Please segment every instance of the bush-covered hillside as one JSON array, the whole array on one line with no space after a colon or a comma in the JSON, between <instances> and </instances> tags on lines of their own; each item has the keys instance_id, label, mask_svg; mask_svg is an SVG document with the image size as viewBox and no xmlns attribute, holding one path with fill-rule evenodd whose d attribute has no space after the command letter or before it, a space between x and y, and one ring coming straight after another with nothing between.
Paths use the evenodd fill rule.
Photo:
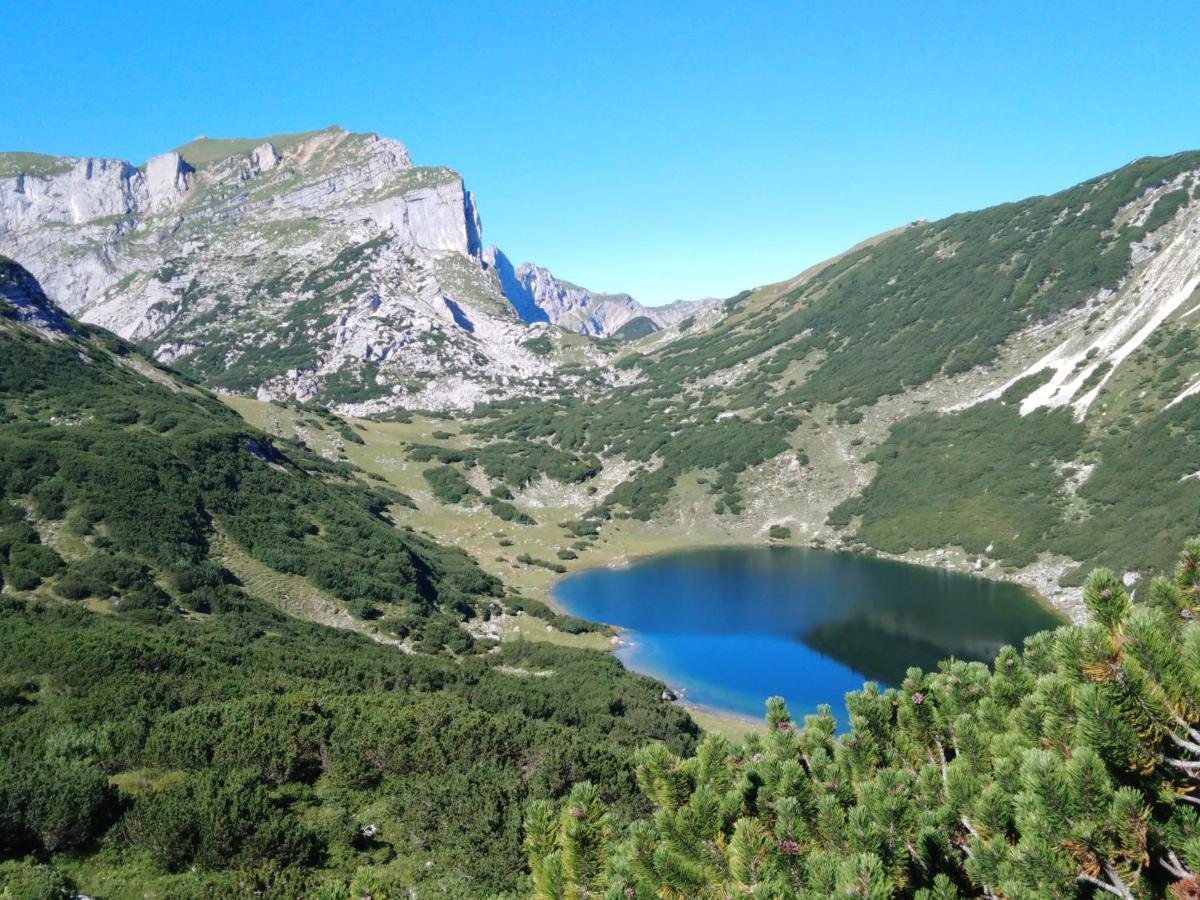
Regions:
<instances>
[{"instance_id":1,"label":"bush-covered hillside","mask_svg":"<svg viewBox=\"0 0 1200 900\"><path fill-rule=\"evenodd\" d=\"M598 398L515 399L480 407L467 431L486 446L534 445L540 454L565 453L579 467L595 459L623 470L626 478L581 517L594 530L613 518L668 521L664 513L678 500L680 521L712 512L712 529L757 536L765 523L743 514L754 508L775 520L794 514L809 535L834 526L833 538L894 553L956 546L1007 566L1026 567L1048 552L1085 565L1125 565L1146 575L1170 569L1169 550L1197 528L1196 396L1167 408L1200 377L1194 362L1195 332L1190 319L1162 320L1116 371L1101 363L1079 393L1112 376L1085 422L1075 422L1068 411L1020 416L1014 402L1038 386L1033 378L1014 384L1005 397L947 416L935 411L973 401L1004 382L1002 371L982 372L1025 329L1048 322L1039 355L1059 341L1133 313L1112 293L1174 236L1168 227L1186 206L1194 216L1200 153L1143 159L1055 194L911 225L871 242L788 284L731 297L722 321L620 359L628 380ZM973 371L971 386L947 378ZM1065 578L1077 585L1086 567ZM836 505L868 481L868 489Z\"/></svg>"},{"instance_id":2,"label":"bush-covered hillside","mask_svg":"<svg viewBox=\"0 0 1200 900\"><path fill-rule=\"evenodd\" d=\"M1191 189L1162 196L1141 226L1119 219L1121 210L1148 190L1200 166L1200 152L1141 159L1115 171L1060 192L912 225L891 237L846 255L766 306L739 314L736 300L730 305L735 314L715 329L676 342L640 364L649 376L662 385L681 384L703 373L724 370L755 359L754 371L742 381L739 403L824 402L855 408L926 382L939 373L954 374L993 360L1004 341L1032 322L1046 321L1104 289L1117 286L1130 269L1133 245L1173 216ZM780 384L778 377L788 363L814 353L815 368L794 385Z\"/></svg>"},{"instance_id":3,"label":"bush-covered hillside","mask_svg":"<svg viewBox=\"0 0 1200 900\"><path fill-rule=\"evenodd\" d=\"M847 697L851 729L840 736L828 709L794 724L780 699L768 701L767 737L752 736L740 746L710 734L693 757L681 758L663 745L650 745L637 753L637 781L656 812L627 827L589 782L578 784L565 802L534 801L527 810L525 843L539 900L593 896L624 898L760 897L765 898L949 898L1194 897L1200 892L1200 626L1200 542L1189 542L1173 579L1159 578L1135 605L1114 573L1097 569L1087 581L1086 599L1094 624L1033 635L1022 649L1003 648L991 669L982 664L946 660L935 673L911 668L901 688L881 691L871 683Z\"/></svg>"},{"instance_id":4,"label":"bush-covered hillside","mask_svg":"<svg viewBox=\"0 0 1200 900\"><path fill-rule=\"evenodd\" d=\"M1200 527L1200 483L1193 474L1200 470L1200 397L1189 397L1175 406L1093 432L1073 419L1069 409L1040 410L1021 418L1015 401L994 400L954 414L919 414L895 424L886 440L868 458L877 464L876 476L861 494L843 503L830 514L833 524L845 525L858 515L857 539L889 552L954 545L1016 565L1028 565L1043 551L1058 552L1085 565L1121 566L1140 573L1167 572L1171 565L1170 550ZM1071 480L1086 474L1080 485Z\"/></svg>"},{"instance_id":5,"label":"bush-covered hillside","mask_svg":"<svg viewBox=\"0 0 1200 900\"><path fill-rule=\"evenodd\" d=\"M642 810L627 753L646 739L663 739L681 753L694 747L696 729L684 712L660 700L660 683L627 673L610 654L472 638L459 622L505 608L504 590L465 554L404 529L405 497L361 486L353 470L255 430L211 396L139 357L122 341L74 322L54 332L0 320L0 861L0 897L58 897L67 885L93 896L274 897L380 895L372 884L406 885L429 897L519 896L526 882L519 824L526 800L560 796L578 778L591 778L626 816ZM383 616L379 640L288 618L259 598L223 564L229 545L267 572L303 579L361 617Z\"/></svg>"}]
</instances>

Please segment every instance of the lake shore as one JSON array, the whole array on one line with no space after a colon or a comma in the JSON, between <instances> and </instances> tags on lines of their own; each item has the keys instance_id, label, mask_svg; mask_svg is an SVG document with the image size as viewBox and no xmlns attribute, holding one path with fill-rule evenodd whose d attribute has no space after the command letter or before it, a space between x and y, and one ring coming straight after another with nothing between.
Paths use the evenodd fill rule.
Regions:
<instances>
[{"instance_id":1,"label":"lake shore","mask_svg":"<svg viewBox=\"0 0 1200 900\"><path fill-rule=\"evenodd\" d=\"M431 497L421 474L425 467L406 460L408 442L444 444L453 447L468 443L459 425L417 416L410 424L349 419L366 443L344 443L336 432L294 410L247 398L226 398L226 402L259 426L282 437L295 436L330 458L344 454L366 473L366 480L379 479L414 498L419 508L400 511L406 524L439 540L448 540L472 554L484 568L525 594L562 611L553 589L565 578L597 568L618 569L676 552L723 548L781 547L818 549L910 563L922 568L973 575L989 581L1015 583L1048 607L1075 620L1075 604L1055 584L1062 566L1045 561L1023 570L1004 570L995 561L985 559L977 570L975 559L956 547L893 555L853 546L827 546L838 537L821 528L792 524L796 537L767 541L765 518L722 520L683 516L651 523L615 519L573 559L557 556L570 545L556 523L577 517L591 500L578 491L546 485L532 487L521 499L538 524L518 527L502 522L480 505L445 506ZM505 640L542 640L575 648L617 651L621 648L608 636L595 633L573 634L557 631L539 620L516 617L501 637ZM717 709L701 708L692 716L714 730L742 730L755 719ZM522 556L561 561L565 574L519 561ZM704 493L686 478L680 490ZM440 428L456 432L448 438L433 436Z\"/></svg>"},{"instance_id":2,"label":"lake shore","mask_svg":"<svg viewBox=\"0 0 1200 900\"><path fill-rule=\"evenodd\" d=\"M1024 586L1005 579L989 579L876 555L779 544L773 546L719 545L702 549L626 556L555 581L548 590L556 608L570 615L610 624L618 632L612 648L627 667L665 683L688 707L698 707L697 722L705 715L722 719L720 730L742 731L761 717L767 696L783 695L798 719L827 703L844 719L844 696L868 681L897 686L910 665L932 670L941 659L952 657L990 662L1003 644L1019 645L1026 635L1061 624L1063 616Z\"/></svg>"}]
</instances>

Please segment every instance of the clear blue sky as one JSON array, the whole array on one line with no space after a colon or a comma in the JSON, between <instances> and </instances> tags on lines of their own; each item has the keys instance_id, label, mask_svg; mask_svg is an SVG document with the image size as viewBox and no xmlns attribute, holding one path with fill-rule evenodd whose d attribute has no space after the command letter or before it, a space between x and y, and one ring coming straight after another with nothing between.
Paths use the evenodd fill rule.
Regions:
<instances>
[{"instance_id":1,"label":"clear blue sky","mask_svg":"<svg viewBox=\"0 0 1200 900\"><path fill-rule=\"evenodd\" d=\"M84 3L48 1L8 6L0 61L0 148L144 159L196 136L249 136L338 125L401 138L418 163L451 165L463 173L483 216L485 240L596 290L627 291L650 303L735 291L786 277L874 233L903 223L1062 188L1140 156L1200 148L1200 3L1091 2L625 3L300 2Z\"/></svg>"}]
</instances>

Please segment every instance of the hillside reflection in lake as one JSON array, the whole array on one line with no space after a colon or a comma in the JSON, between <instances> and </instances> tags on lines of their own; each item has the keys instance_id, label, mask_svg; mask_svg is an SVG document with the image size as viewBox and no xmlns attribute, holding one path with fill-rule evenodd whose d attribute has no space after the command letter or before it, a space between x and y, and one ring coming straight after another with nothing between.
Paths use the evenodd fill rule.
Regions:
<instances>
[{"instance_id":1,"label":"hillside reflection in lake","mask_svg":"<svg viewBox=\"0 0 1200 900\"><path fill-rule=\"evenodd\" d=\"M784 695L796 716L803 716L825 702L844 720L844 694L870 679L894 687L909 666L933 669L939 660L950 657L990 662L1003 644L1019 645L1028 634L1062 624L1056 616L1015 585L913 565L829 551L772 547L715 549L671 554L644 560L626 568L589 570L563 580L553 589L556 600L570 613L623 627L630 643L618 652L628 666L684 689L689 702L759 718L768 695Z\"/></svg>"}]
</instances>

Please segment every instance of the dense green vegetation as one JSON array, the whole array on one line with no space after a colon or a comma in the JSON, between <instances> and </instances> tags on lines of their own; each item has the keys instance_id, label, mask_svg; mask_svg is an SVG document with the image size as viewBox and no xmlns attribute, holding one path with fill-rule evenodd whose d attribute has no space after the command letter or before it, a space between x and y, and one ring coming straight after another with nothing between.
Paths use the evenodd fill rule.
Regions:
<instances>
[{"instance_id":1,"label":"dense green vegetation","mask_svg":"<svg viewBox=\"0 0 1200 900\"><path fill-rule=\"evenodd\" d=\"M520 810L528 798L560 796L580 776L595 780L625 816L640 811L627 750L652 737L687 752L697 731L684 712L660 700L660 683L627 673L610 654L472 638L459 622L508 609L502 588L463 552L436 544L404 528L402 495L365 488L352 469L256 431L216 400L163 369L153 381L123 363L134 351L115 337L74 323L77 336L49 341L15 324L0 325L0 826L0 896L48 896L72 884L90 894L186 897L394 895L458 897L522 895L526 878L520 846ZM401 638L413 652L286 617L252 595L222 563L226 541L274 571L304 577L360 617L379 617L380 638Z\"/></svg>"},{"instance_id":2,"label":"dense green vegetation","mask_svg":"<svg viewBox=\"0 0 1200 900\"><path fill-rule=\"evenodd\" d=\"M613 333L613 337L621 341L628 342L636 340L654 333L659 330L658 326L649 318L645 316L638 316L628 321Z\"/></svg>"},{"instance_id":3,"label":"dense green vegetation","mask_svg":"<svg viewBox=\"0 0 1200 900\"><path fill-rule=\"evenodd\" d=\"M852 516L862 517L857 535L872 546L892 552L904 552L910 549L959 545L974 554L987 554L1016 566L1031 563L1061 522L1057 496L1061 478L1054 462L1074 459L1085 430L1074 421L1069 410L1038 411L1022 419L1016 406L996 401L979 405L957 415L920 414L901 421L868 459L880 463L876 478L861 495L842 504L830 517L835 524L848 524Z\"/></svg>"},{"instance_id":4,"label":"dense green vegetation","mask_svg":"<svg viewBox=\"0 0 1200 900\"><path fill-rule=\"evenodd\" d=\"M1200 154L1188 153L1162 158L1144 158L1116 171L1058 193L912 225L903 232L847 255L771 304L672 345L640 364L645 373L660 385L684 384L698 372L724 370L753 359L758 362L744 385L739 403L823 402L855 407L921 384L940 373L954 374L991 361L1004 341L1031 321L1043 321L1118 283L1129 269L1132 244L1169 220L1185 200L1184 192L1172 192L1159 199L1144 226L1113 228L1119 210L1142 193L1200 164ZM803 381L781 392L776 379L790 361L811 356L818 363Z\"/></svg>"},{"instance_id":5,"label":"dense green vegetation","mask_svg":"<svg viewBox=\"0 0 1200 900\"><path fill-rule=\"evenodd\" d=\"M492 473L518 484L540 470L561 481L588 479L598 471L597 456L620 456L639 465L632 476L609 493L587 516L597 522L619 515L647 520L665 505L680 475L694 470L712 470L719 474L710 491L720 497L717 502L734 512L740 511L742 498L736 482L739 474L791 448L788 437L800 422L795 416L721 417L720 407L697 405L683 411L670 401L655 397L645 384L614 391L610 400L597 404L565 398L555 403L527 400L508 401L475 410L482 419L468 430L488 443L478 457L487 472L490 458L494 460Z\"/></svg>"},{"instance_id":6,"label":"dense green vegetation","mask_svg":"<svg viewBox=\"0 0 1200 900\"><path fill-rule=\"evenodd\" d=\"M0 846L10 853L84 852L71 866L85 884L89 871L116 870L115 878L136 885L158 884L171 896L218 896L249 879L275 896L300 896L329 880L350 879L364 866L397 885L418 885L432 896L488 896L520 885L519 806L525 797L558 795L577 776L593 778L627 811L636 810L625 747L651 736L668 738L681 750L691 745L684 714L660 702L656 684L627 674L611 656L536 645L507 645L497 654L461 659L403 654L360 637L290 620L233 588L224 612L205 619L165 613L156 618L103 616L63 602L4 598L0 618L0 736ZM502 666L554 672L550 678L522 678L500 672Z\"/></svg>"},{"instance_id":7,"label":"dense green vegetation","mask_svg":"<svg viewBox=\"0 0 1200 900\"><path fill-rule=\"evenodd\" d=\"M872 683L847 696L851 730L839 736L828 708L796 725L779 697L768 702L767 736L752 735L740 745L710 734L691 758L681 758L663 745L649 745L636 754L638 784L655 807L654 815L626 827L591 783L578 783L565 802L533 801L528 808L525 839L538 900L586 896L649 897L882 898L897 896L942 900L966 896L1040 898L1194 896L1200 883L1200 820L1194 795L1200 786L1200 661L1200 542L1190 542L1172 579L1156 579L1143 602L1134 606L1114 573L1097 569L1088 580L1084 596L1095 624L1036 634L1021 649L1003 648L990 671L984 664L946 660L935 673L910 668L901 688L881 691Z\"/></svg>"},{"instance_id":8,"label":"dense green vegetation","mask_svg":"<svg viewBox=\"0 0 1200 900\"><path fill-rule=\"evenodd\" d=\"M282 450L213 399L194 392L175 392L98 357L93 366L83 365L71 344L50 344L22 333L6 333L0 363L0 393L7 421L0 436L0 482L5 498L25 504L36 521L61 523L61 528L96 551L71 563L65 576L75 585L90 580L100 598L109 587L132 588L134 568L154 567L169 571L197 566L207 558L214 529L219 527L258 560L279 571L306 576L319 587L348 602L359 599L408 607L471 607L471 597L498 595L499 585L461 552L441 547L399 528L389 519L390 497L359 485L347 469L294 446ZM167 602L164 593L147 582L138 597L153 606ZM119 572L108 585L95 582L101 569ZM128 352L122 345L112 344L112 352Z\"/></svg>"},{"instance_id":9,"label":"dense green vegetation","mask_svg":"<svg viewBox=\"0 0 1200 900\"><path fill-rule=\"evenodd\" d=\"M478 465L488 476L514 488L524 488L542 476L567 484L584 482L600 472L600 463L593 454L578 455L535 441L502 441L490 443L480 448L461 449L415 443L409 445L409 458L418 462L437 460L445 465L461 463L471 467Z\"/></svg>"},{"instance_id":10,"label":"dense green vegetation","mask_svg":"<svg viewBox=\"0 0 1200 900\"><path fill-rule=\"evenodd\" d=\"M862 494L839 505L830 516L832 524L847 525L859 516L856 536L872 546L893 552L953 545L1015 565L1027 565L1042 551L1058 552L1089 565L1125 566L1140 572L1164 572L1171 566L1167 547L1177 545L1200 526L1200 483L1190 476L1200 470L1200 398L1190 398L1169 409L1093 434L1072 418L1070 410L1038 411L1022 418L1014 402L993 401L952 415L922 414L896 423L887 440L868 457L879 464L876 476ZM1068 489L1069 478L1085 463L1095 466L1075 490Z\"/></svg>"},{"instance_id":11,"label":"dense green vegetation","mask_svg":"<svg viewBox=\"0 0 1200 900\"><path fill-rule=\"evenodd\" d=\"M493 514L502 520L520 525L529 525L536 524L534 519L507 501L502 491L494 490L487 495L481 495L467 480L459 470L447 464L426 469L422 474L436 499L443 504L456 505L466 501L479 502L489 508Z\"/></svg>"}]
</instances>

